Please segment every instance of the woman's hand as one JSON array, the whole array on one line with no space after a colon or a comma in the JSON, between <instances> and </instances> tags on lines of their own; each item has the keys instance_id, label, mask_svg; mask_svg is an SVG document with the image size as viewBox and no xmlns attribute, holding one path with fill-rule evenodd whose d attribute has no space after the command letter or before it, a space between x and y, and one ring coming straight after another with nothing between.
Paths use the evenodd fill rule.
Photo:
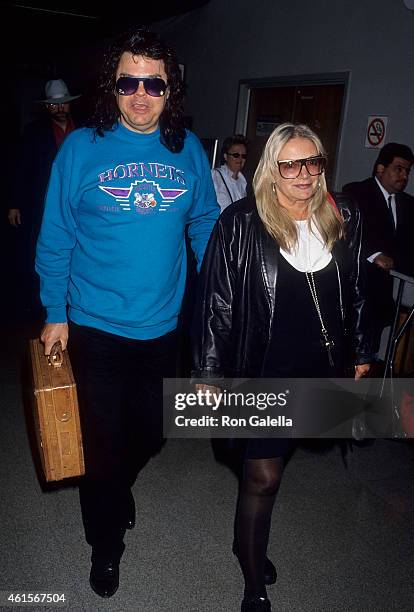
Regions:
<instances>
[{"instance_id":1,"label":"woman's hand","mask_svg":"<svg viewBox=\"0 0 414 612\"><path fill-rule=\"evenodd\" d=\"M219 387L209 385L205 384L197 384L195 385L196 391L201 391L202 393L206 393L206 391L210 391L211 394L218 396L222 391Z\"/></svg>"},{"instance_id":2,"label":"woman's hand","mask_svg":"<svg viewBox=\"0 0 414 612\"><path fill-rule=\"evenodd\" d=\"M355 380L365 377L369 374L371 368L371 364L358 364L360 365L355 365Z\"/></svg>"}]
</instances>

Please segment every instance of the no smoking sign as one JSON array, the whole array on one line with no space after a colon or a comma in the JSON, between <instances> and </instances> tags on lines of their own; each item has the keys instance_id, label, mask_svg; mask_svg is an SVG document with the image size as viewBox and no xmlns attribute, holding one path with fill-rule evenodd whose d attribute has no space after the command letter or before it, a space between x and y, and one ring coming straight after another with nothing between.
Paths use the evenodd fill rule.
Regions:
<instances>
[{"instance_id":1,"label":"no smoking sign","mask_svg":"<svg viewBox=\"0 0 414 612\"><path fill-rule=\"evenodd\" d=\"M388 120L388 116L369 116L367 126L365 142L365 147L370 148L382 148L385 138Z\"/></svg>"}]
</instances>

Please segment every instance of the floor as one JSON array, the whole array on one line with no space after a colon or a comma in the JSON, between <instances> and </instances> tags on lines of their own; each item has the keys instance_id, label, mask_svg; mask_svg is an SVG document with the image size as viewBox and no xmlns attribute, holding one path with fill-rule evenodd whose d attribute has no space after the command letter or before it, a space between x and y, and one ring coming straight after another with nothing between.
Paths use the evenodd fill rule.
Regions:
<instances>
[{"instance_id":1,"label":"floor","mask_svg":"<svg viewBox=\"0 0 414 612\"><path fill-rule=\"evenodd\" d=\"M84 541L76 486L42 487L37 477L29 444L28 425L23 406L22 366L26 355L28 338L37 333L36 326L4 325L0 365L0 468L1 508L0 608L6 610L19 609L6 598L10 592L64 594L65 602L54 606L71 611L198 612L235 612L239 610L243 584L241 572L231 551L234 508L237 494L235 474L214 454L210 440L169 440L163 450L143 470L134 487L137 510L137 527L126 536L126 550L121 563L121 579L119 591L110 600L102 600L91 591L88 582L90 549ZM382 439L368 445L355 445L344 461L338 446L324 452L298 449L287 466L273 516L269 553L278 570L278 583L267 590L274 609L280 612L387 611L411 612L414 608L414 447L411 442ZM51 609L39 604L34 609Z\"/></svg>"}]
</instances>

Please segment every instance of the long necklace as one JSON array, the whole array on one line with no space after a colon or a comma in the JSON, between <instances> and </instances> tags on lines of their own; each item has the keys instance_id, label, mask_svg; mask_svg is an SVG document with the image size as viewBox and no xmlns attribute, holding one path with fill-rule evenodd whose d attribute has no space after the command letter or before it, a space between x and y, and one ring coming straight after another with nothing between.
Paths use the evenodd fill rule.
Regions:
<instances>
[{"instance_id":1,"label":"long necklace","mask_svg":"<svg viewBox=\"0 0 414 612\"><path fill-rule=\"evenodd\" d=\"M308 266L309 270L305 272L306 278L315 307L317 312L321 327L321 343L326 349L330 366L333 367L334 363L332 354L332 350L334 346L334 341L330 338L323 319L320 307L311 263L310 250L310 235L311 229L308 225L308 239L307 243L308 251Z\"/></svg>"}]
</instances>

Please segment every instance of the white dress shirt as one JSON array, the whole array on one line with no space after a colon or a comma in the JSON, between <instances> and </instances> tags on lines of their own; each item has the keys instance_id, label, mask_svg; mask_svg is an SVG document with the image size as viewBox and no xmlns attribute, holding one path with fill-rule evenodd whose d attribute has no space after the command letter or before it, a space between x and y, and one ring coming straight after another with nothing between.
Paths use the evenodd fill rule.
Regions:
<instances>
[{"instance_id":1,"label":"white dress shirt","mask_svg":"<svg viewBox=\"0 0 414 612\"><path fill-rule=\"evenodd\" d=\"M239 172L237 179L234 179L232 173L226 164L223 164L219 169L222 176L221 177L217 169L212 169L212 177L218 202L222 211L233 202L246 197L246 186L247 182L243 174ZM223 181L222 175L223 176L226 186Z\"/></svg>"},{"instance_id":2,"label":"white dress shirt","mask_svg":"<svg viewBox=\"0 0 414 612\"><path fill-rule=\"evenodd\" d=\"M314 272L323 269L328 265L332 258L331 252L327 248L319 231L313 222L310 231L307 219L295 221L298 231L298 243L295 249L291 253L280 249L281 255L296 269L301 272Z\"/></svg>"}]
</instances>

